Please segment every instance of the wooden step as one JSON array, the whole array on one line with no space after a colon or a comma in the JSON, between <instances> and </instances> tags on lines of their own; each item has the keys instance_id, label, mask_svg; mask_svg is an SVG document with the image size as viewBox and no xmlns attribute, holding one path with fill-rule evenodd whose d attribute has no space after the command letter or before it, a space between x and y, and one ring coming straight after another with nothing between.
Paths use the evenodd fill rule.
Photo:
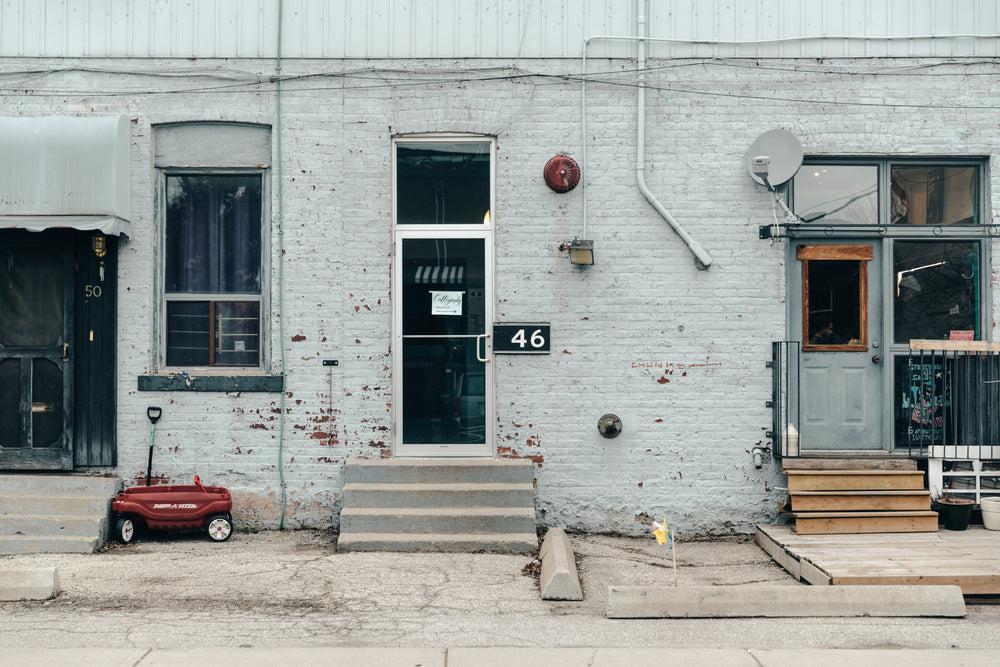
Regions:
<instances>
[{"instance_id":1,"label":"wooden step","mask_svg":"<svg viewBox=\"0 0 1000 667\"><path fill-rule=\"evenodd\" d=\"M924 473L920 471L838 470L786 470L789 491L834 491L857 490L924 490Z\"/></svg>"},{"instance_id":2,"label":"wooden step","mask_svg":"<svg viewBox=\"0 0 1000 667\"><path fill-rule=\"evenodd\" d=\"M934 532L938 531L938 513L931 511L902 511L898 512L829 512L793 513L796 522L795 529L797 534L840 534L873 533Z\"/></svg>"},{"instance_id":3,"label":"wooden step","mask_svg":"<svg viewBox=\"0 0 1000 667\"><path fill-rule=\"evenodd\" d=\"M826 512L930 510L931 500L929 491L869 491L797 491L791 493L791 511L796 512Z\"/></svg>"},{"instance_id":4,"label":"wooden step","mask_svg":"<svg viewBox=\"0 0 1000 667\"><path fill-rule=\"evenodd\" d=\"M782 459L782 467L786 470L918 470L917 461L909 458L895 457L866 457L852 456L836 458L826 457L820 458L816 457L786 458Z\"/></svg>"}]
</instances>

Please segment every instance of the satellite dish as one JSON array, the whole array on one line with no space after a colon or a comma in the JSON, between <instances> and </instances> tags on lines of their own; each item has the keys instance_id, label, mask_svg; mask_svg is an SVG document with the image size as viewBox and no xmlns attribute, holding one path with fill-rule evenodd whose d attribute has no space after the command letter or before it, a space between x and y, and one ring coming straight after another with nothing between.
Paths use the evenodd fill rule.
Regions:
<instances>
[{"instance_id":1,"label":"satellite dish","mask_svg":"<svg viewBox=\"0 0 1000 667\"><path fill-rule=\"evenodd\" d=\"M795 135L785 130L775 129L762 134L752 143L746 156L746 165L752 179L759 184L776 187L790 180L797 172L803 162L803 150L800 142ZM763 176L767 177L766 184Z\"/></svg>"}]
</instances>

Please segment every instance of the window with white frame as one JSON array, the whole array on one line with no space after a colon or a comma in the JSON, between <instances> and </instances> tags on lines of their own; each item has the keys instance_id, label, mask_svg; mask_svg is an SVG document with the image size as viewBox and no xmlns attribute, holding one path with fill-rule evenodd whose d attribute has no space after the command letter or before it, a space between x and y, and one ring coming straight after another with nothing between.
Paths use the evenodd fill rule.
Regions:
<instances>
[{"instance_id":1,"label":"window with white frame","mask_svg":"<svg viewBox=\"0 0 1000 667\"><path fill-rule=\"evenodd\" d=\"M194 123L158 127L155 132L156 162L160 178L159 208L163 231L161 335L163 364L168 367L259 367L263 365L264 268L266 229L266 166L270 160L270 131L266 127L215 123Z\"/></svg>"}]
</instances>

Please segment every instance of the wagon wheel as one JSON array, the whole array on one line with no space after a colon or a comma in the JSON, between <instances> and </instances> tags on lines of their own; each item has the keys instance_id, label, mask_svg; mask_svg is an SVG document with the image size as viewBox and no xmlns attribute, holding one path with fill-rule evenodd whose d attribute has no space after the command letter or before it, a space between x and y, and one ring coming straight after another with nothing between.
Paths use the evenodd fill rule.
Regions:
<instances>
[{"instance_id":1,"label":"wagon wheel","mask_svg":"<svg viewBox=\"0 0 1000 667\"><path fill-rule=\"evenodd\" d=\"M115 531L115 537L123 543L130 543L135 534L135 525L131 519L126 517L122 517L117 520Z\"/></svg>"},{"instance_id":2,"label":"wagon wheel","mask_svg":"<svg viewBox=\"0 0 1000 667\"><path fill-rule=\"evenodd\" d=\"M222 542L228 540L232 533L232 524L229 518L224 515L215 515L210 518L207 525L207 532L210 539L216 542Z\"/></svg>"}]
</instances>

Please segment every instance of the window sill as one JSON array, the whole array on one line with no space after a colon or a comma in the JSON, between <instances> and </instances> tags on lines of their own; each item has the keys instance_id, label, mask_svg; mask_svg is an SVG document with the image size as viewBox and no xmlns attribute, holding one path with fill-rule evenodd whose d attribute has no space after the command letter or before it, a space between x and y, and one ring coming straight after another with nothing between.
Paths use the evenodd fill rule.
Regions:
<instances>
[{"instance_id":1,"label":"window sill","mask_svg":"<svg viewBox=\"0 0 1000 667\"><path fill-rule=\"evenodd\" d=\"M138 375L138 391L182 391L205 392L281 392L283 385L283 375L240 375L236 376L204 375L195 376L177 373L163 375Z\"/></svg>"}]
</instances>

